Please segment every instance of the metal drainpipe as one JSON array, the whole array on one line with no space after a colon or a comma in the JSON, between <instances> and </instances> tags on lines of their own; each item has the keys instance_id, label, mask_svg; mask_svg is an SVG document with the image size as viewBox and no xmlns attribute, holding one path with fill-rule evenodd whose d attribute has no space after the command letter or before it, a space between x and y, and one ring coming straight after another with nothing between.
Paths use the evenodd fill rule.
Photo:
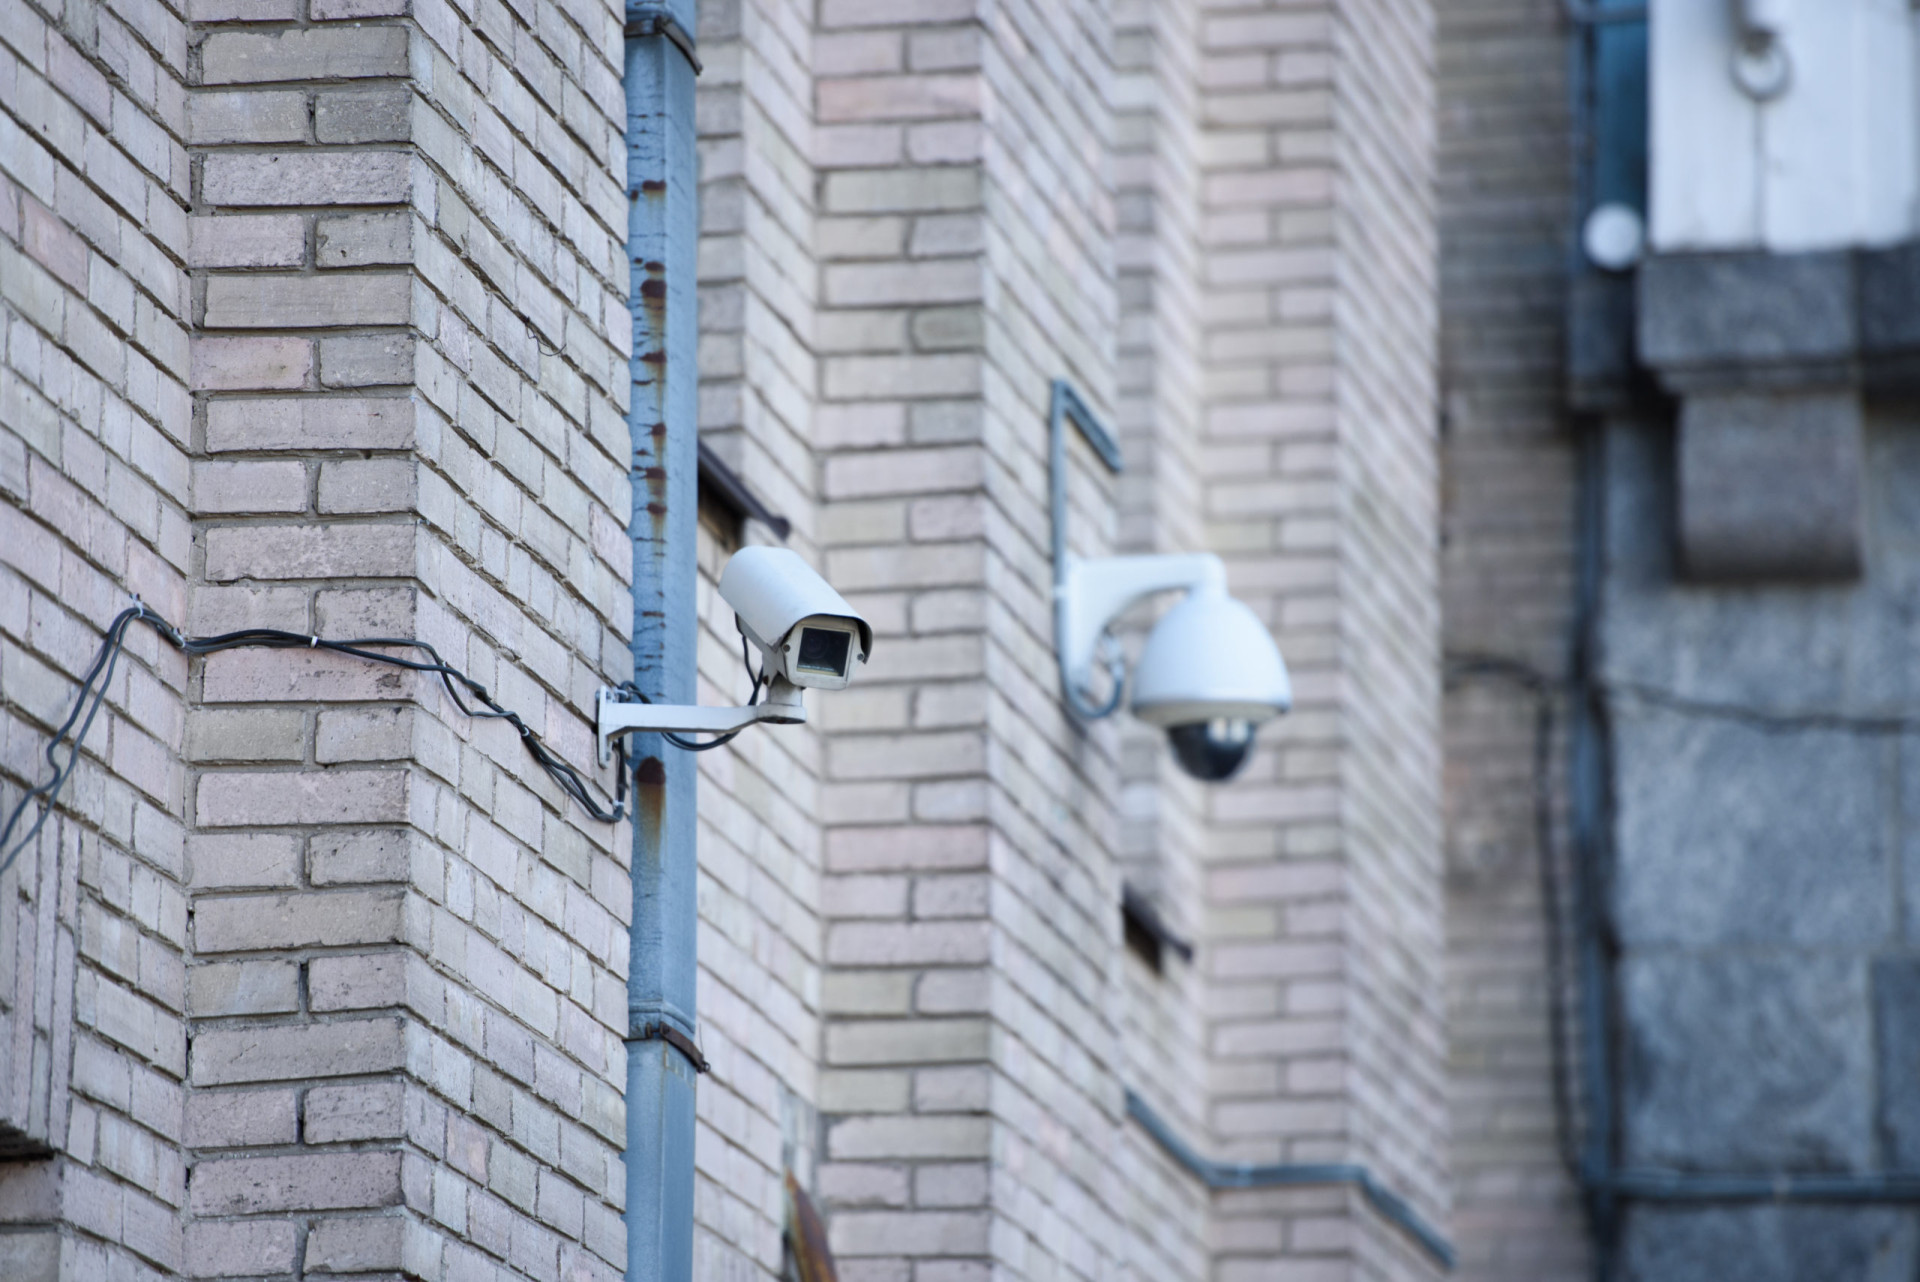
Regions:
<instances>
[{"instance_id":1,"label":"metal drainpipe","mask_svg":"<svg viewBox=\"0 0 1920 1282\"><path fill-rule=\"evenodd\" d=\"M695 703L695 551L697 490L696 345L697 158L695 144L694 0L628 1L625 45L632 350L630 363L634 571L633 653L636 685L653 701ZM678 1282L692 1275L696 1048L696 783L694 758L671 750L658 735L634 735L629 749L635 772L626 1139L628 1278Z\"/></svg>"}]
</instances>

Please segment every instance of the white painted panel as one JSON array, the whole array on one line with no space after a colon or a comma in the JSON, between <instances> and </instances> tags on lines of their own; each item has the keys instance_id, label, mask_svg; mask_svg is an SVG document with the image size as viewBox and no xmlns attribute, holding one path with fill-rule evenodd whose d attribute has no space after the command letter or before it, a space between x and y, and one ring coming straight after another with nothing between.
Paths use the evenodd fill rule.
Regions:
<instances>
[{"instance_id":1,"label":"white painted panel","mask_svg":"<svg viewBox=\"0 0 1920 1282\"><path fill-rule=\"evenodd\" d=\"M1732 8L1727 0L1652 0L1650 7L1650 240L1655 251L1756 248L1761 244L1759 184L1758 114L1753 104L1734 86L1729 70L1734 38ZM1816 0L1820 3L1846 3L1850 0Z\"/></svg>"},{"instance_id":2,"label":"white painted panel","mask_svg":"<svg viewBox=\"0 0 1920 1282\"><path fill-rule=\"evenodd\" d=\"M1855 55L1861 33L1863 0L1801 0L1790 8L1782 37L1792 64L1792 77L1786 93L1760 108L1763 179L1762 232L1766 249L1789 252L1841 247L1853 242L1863 213L1865 176L1859 160L1863 144L1859 106L1863 98Z\"/></svg>"},{"instance_id":3,"label":"white painted panel","mask_svg":"<svg viewBox=\"0 0 1920 1282\"><path fill-rule=\"evenodd\" d=\"M1862 172L1864 209L1857 237L1862 244L1883 245L1910 239L1920 232L1920 65L1920 17L1911 0L1863 0L1863 19L1856 56L1860 70L1860 143L1855 156Z\"/></svg>"}]
</instances>

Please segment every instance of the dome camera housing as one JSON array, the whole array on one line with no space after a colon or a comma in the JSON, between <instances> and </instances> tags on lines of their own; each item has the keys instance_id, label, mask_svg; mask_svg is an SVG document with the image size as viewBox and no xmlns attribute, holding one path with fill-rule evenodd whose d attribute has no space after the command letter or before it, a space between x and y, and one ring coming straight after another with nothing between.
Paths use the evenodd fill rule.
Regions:
<instances>
[{"instance_id":1,"label":"dome camera housing","mask_svg":"<svg viewBox=\"0 0 1920 1282\"><path fill-rule=\"evenodd\" d=\"M1257 726L1292 707L1290 678L1276 644L1252 610L1212 583L1203 583L1176 605L1154 627L1134 671L1132 707L1137 718L1166 730L1177 760L1190 775L1209 782L1224 781L1239 772L1252 752Z\"/></svg>"}]
</instances>

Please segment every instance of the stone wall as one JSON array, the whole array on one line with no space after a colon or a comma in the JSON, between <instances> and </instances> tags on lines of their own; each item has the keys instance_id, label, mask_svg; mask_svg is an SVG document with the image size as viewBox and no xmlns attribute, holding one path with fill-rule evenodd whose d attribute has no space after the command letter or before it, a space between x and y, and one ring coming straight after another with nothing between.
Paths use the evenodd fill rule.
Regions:
<instances>
[{"instance_id":1,"label":"stone wall","mask_svg":"<svg viewBox=\"0 0 1920 1282\"><path fill-rule=\"evenodd\" d=\"M1637 1168L1865 1176L1913 1167L1911 1086L1914 1054L1913 682L1908 657L1914 562L1920 543L1910 496L1920 464L1912 408L1879 403L1868 412L1863 577L1846 584L1711 585L1685 581L1674 566L1672 436L1666 424L1613 420L1606 431L1607 571L1602 634L1614 742L1615 860L1609 911L1617 934L1619 1161ZM1636 1203L1626 1213L1621 1248L1624 1277L1660 1282L1706 1277L1730 1267L1765 1277L1870 1277L1868 1262L1896 1273L1920 1264L1920 1213L1907 1206L1736 1206L1714 1211Z\"/></svg>"}]
</instances>

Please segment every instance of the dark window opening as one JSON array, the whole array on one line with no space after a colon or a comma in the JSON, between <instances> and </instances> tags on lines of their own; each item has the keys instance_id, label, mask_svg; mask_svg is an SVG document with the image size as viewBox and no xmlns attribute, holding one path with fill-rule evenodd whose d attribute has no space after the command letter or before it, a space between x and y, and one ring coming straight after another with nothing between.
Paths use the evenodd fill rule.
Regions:
<instances>
[{"instance_id":1,"label":"dark window opening","mask_svg":"<svg viewBox=\"0 0 1920 1282\"><path fill-rule=\"evenodd\" d=\"M1180 957L1183 962L1191 963L1194 951L1191 942L1175 934L1167 925L1154 905L1131 886L1123 886L1121 908L1125 946L1156 974L1164 973L1165 955L1170 952Z\"/></svg>"}]
</instances>

